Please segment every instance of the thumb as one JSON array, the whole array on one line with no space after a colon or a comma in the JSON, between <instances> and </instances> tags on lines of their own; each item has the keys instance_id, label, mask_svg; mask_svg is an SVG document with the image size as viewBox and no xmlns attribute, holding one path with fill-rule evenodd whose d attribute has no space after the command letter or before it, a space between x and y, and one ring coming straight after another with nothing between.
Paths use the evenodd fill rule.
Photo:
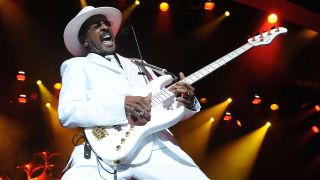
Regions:
<instances>
[{"instance_id":1,"label":"thumb","mask_svg":"<svg viewBox=\"0 0 320 180\"><path fill-rule=\"evenodd\" d=\"M179 74L180 80L186 79L185 78L185 76L183 72L180 72Z\"/></svg>"}]
</instances>

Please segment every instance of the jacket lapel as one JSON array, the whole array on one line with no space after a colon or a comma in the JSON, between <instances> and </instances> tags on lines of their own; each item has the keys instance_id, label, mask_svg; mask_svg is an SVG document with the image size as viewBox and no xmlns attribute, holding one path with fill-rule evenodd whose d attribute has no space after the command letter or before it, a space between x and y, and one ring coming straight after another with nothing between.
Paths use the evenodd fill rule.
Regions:
<instances>
[{"instance_id":1,"label":"jacket lapel","mask_svg":"<svg viewBox=\"0 0 320 180\"><path fill-rule=\"evenodd\" d=\"M112 63L101 56L93 53L89 53L87 56L88 60L91 62L96 64L107 68L110 69L119 73L124 73L124 70L120 67Z\"/></svg>"}]
</instances>

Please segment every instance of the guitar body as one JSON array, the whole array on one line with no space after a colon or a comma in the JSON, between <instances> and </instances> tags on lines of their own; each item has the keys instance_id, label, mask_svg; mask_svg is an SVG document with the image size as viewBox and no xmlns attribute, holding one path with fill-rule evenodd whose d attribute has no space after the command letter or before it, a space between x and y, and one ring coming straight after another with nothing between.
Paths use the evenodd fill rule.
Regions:
<instances>
[{"instance_id":1,"label":"guitar body","mask_svg":"<svg viewBox=\"0 0 320 180\"><path fill-rule=\"evenodd\" d=\"M178 123L182 119L185 109L183 106L173 110L168 110L167 108L173 101L174 96L171 98L167 99L163 102L151 108L151 119L146 125L142 126L132 126L128 124L122 125L120 131L111 126L105 127L101 127L85 128L84 131L86 138L90 145L93 151L106 163L112 166L116 166L118 164L124 164L129 161L129 160L145 137L151 134L162 130L170 127ZM161 91L166 86L172 82L172 78L168 75L164 75L157 78L150 82L146 87L141 90L141 96L147 96L151 91L153 95ZM105 133L105 137L101 138L102 139L97 138L94 131L103 129Z\"/></svg>"}]
</instances>

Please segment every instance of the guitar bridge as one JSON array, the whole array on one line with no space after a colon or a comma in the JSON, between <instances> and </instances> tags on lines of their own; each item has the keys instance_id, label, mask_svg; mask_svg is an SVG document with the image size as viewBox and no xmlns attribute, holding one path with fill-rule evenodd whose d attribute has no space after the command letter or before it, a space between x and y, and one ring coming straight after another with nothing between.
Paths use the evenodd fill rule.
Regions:
<instances>
[{"instance_id":1,"label":"guitar bridge","mask_svg":"<svg viewBox=\"0 0 320 180\"><path fill-rule=\"evenodd\" d=\"M95 136L98 141L99 141L109 135L109 134L106 129L105 127L99 126L100 127L96 127L92 129L92 132L94 136Z\"/></svg>"}]
</instances>

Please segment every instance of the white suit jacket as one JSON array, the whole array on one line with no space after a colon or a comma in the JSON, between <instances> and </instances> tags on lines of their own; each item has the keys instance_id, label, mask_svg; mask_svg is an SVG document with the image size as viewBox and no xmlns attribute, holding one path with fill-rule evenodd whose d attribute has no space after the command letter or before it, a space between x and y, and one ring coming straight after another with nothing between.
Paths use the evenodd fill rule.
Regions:
<instances>
[{"instance_id":1,"label":"white suit jacket","mask_svg":"<svg viewBox=\"0 0 320 180\"><path fill-rule=\"evenodd\" d=\"M138 75L139 70L137 66L128 59L118 55L121 64L123 69L115 64L96 54L91 53L84 57L78 57L72 58L64 62L61 67L62 84L62 88L60 92L59 99L58 113L61 124L65 127L84 127L107 126L127 123L124 106L124 102L125 96L133 95L138 90L146 85L146 83L142 75ZM159 146L165 146L183 160L193 166L196 166L192 159L174 143L174 139L169 130L164 130L150 135L145 139L137 153L133 159L132 163L137 164L146 161L150 156L155 143ZM190 117L197 112L189 110L185 110L184 120ZM172 106L181 106L176 101ZM154 78L157 77L147 68ZM198 102L198 110L200 106Z\"/></svg>"}]
</instances>

